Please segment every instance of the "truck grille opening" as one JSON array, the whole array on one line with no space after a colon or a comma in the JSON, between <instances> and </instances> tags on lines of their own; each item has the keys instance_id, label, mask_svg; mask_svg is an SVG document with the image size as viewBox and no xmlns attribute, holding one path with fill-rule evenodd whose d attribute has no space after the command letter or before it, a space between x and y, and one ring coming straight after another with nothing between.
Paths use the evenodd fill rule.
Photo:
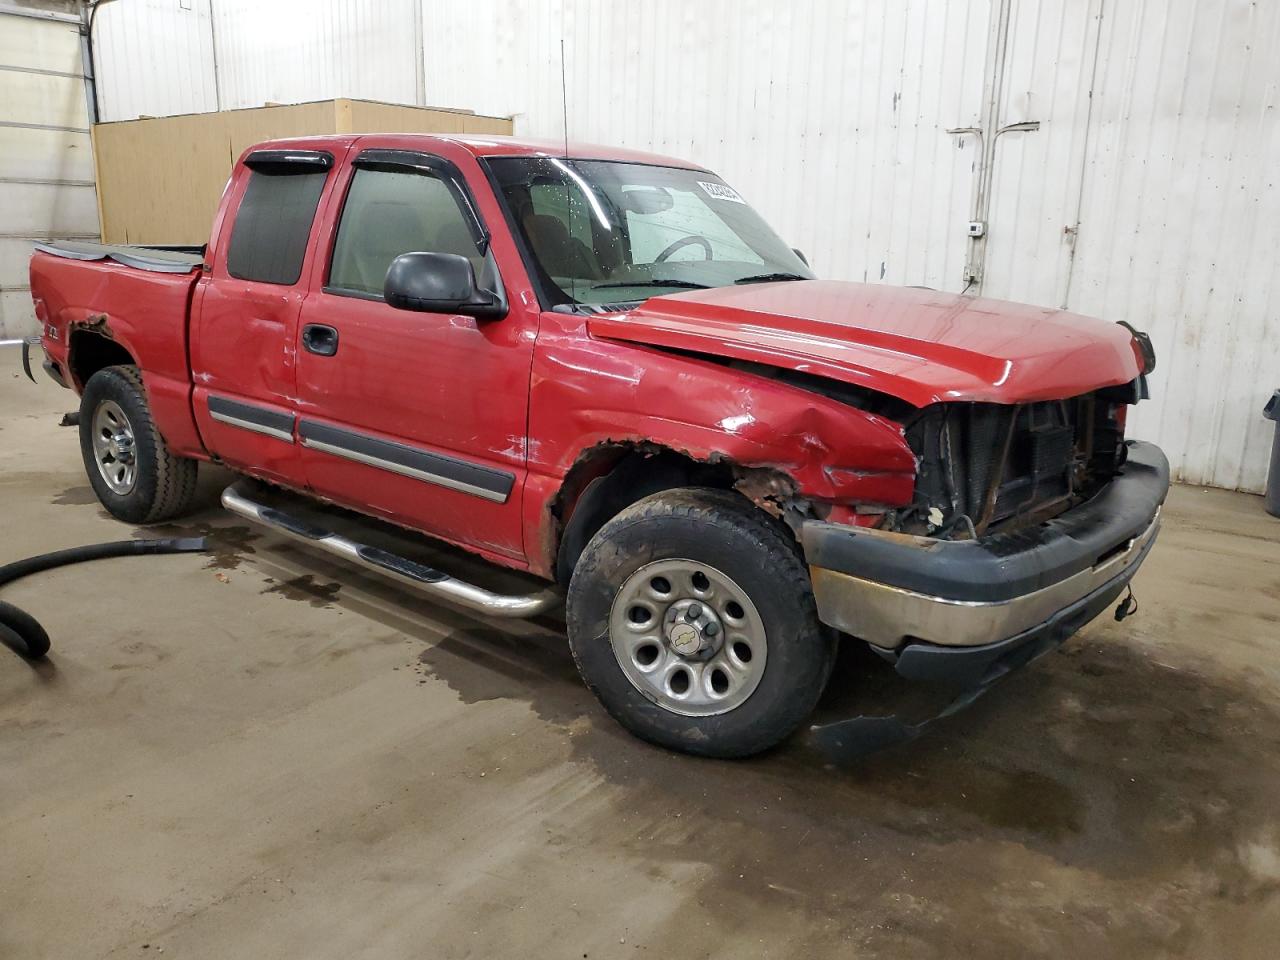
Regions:
<instances>
[{"instance_id":1,"label":"truck grille opening","mask_svg":"<svg viewBox=\"0 0 1280 960\"><path fill-rule=\"evenodd\" d=\"M1092 496L1114 476L1123 462L1123 406L1110 397L1113 388L1073 398L1011 406L983 403L938 404L924 409L907 427L907 439L919 459L916 503L899 517L898 528L910 532L960 537L1010 529L1043 521Z\"/></svg>"}]
</instances>

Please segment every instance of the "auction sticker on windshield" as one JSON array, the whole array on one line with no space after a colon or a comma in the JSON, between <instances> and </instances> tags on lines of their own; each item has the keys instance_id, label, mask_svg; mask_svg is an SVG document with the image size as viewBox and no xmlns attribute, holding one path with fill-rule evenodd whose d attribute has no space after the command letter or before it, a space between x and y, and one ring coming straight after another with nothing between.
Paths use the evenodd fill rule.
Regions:
<instances>
[{"instance_id":1,"label":"auction sticker on windshield","mask_svg":"<svg viewBox=\"0 0 1280 960\"><path fill-rule=\"evenodd\" d=\"M745 204L745 200L738 195L735 190L725 184L712 182L696 181L701 188L711 197L716 199Z\"/></svg>"}]
</instances>

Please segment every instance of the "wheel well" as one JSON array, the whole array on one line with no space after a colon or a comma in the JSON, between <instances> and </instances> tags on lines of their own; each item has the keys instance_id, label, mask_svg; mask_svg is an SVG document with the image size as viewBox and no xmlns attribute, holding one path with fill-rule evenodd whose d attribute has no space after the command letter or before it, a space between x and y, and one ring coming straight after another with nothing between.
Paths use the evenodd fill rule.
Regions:
<instances>
[{"instance_id":1,"label":"wheel well","mask_svg":"<svg viewBox=\"0 0 1280 960\"><path fill-rule=\"evenodd\" d=\"M551 508L560 536L556 551L555 572L557 582L567 585L575 565L587 543L606 522L626 507L656 492L684 486L704 486L733 490L736 476L728 463L705 463L666 447L647 444L607 444L593 449L579 458L568 474Z\"/></svg>"},{"instance_id":2,"label":"wheel well","mask_svg":"<svg viewBox=\"0 0 1280 960\"><path fill-rule=\"evenodd\" d=\"M135 364L135 360L124 347L110 338L89 330L79 330L72 333L69 343L69 355L68 366L74 381L83 386L94 373L109 366Z\"/></svg>"}]
</instances>

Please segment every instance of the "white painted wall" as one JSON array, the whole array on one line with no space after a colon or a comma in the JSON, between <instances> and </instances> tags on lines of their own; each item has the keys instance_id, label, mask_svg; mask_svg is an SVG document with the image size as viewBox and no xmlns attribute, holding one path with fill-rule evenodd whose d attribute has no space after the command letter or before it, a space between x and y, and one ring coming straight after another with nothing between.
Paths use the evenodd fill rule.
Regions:
<instances>
[{"instance_id":1,"label":"white painted wall","mask_svg":"<svg viewBox=\"0 0 1280 960\"><path fill-rule=\"evenodd\" d=\"M1279 3L1238 0L820 0L787 4L769 0L410 0L278 0L120 0L102 9L98 27L116 48L99 56L107 119L283 102L351 95L515 115L517 133L560 137L567 105L569 137L656 150L694 159L722 172L825 276L962 289L984 243L965 236L978 191L979 139L946 130L977 127L992 144L983 277L971 290L1132 322L1153 334L1160 357L1152 401L1135 411L1133 431L1161 442L1182 479L1260 491L1272 429L1259 410L1280 381L1280 283L1274 263L1280 231ZM1039 120L1039 130L991 136L997 128Z\"/></svg>"}]
</instances>

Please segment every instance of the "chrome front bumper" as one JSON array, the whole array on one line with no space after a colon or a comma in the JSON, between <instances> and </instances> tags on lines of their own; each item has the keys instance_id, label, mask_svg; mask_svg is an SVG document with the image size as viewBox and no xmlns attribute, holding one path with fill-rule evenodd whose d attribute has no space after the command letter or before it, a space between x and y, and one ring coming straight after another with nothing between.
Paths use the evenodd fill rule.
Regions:
<instances>
[{"instance_id":1,"label":"chrome front bumper","mask_svg":"<svg viewBox=\"0 0 1280 960\"><path fill-rule=\"evenodd\" d=\"M1135 573L1160 530L1159 509L1148 527L1095 565L1048 586L1010 599L990 602L958 600L924 594L824 568L811 568L813 587L820 618L828 624L883 649L894 650L909 640L956 647L983 645L1021 634L1049 620L1052 616L1121 577L1125 583Z\"/></svg>"},{"instance_id":2,"label":"chrome front bumper","mask_svg":"<svg viewBox=\"0 0 1280 960\"><path fill-rule=\"evenodd\" d=\"M987 647L1050 632L1064 640L1063 624L1068 621L1078 630L1082 610L1094 616L1127 585L1153 544L1160 528L1160 509L1169 487L1169 466L1162 452L1152 444L1131 442L1122 472L1091 500L1034 528L975 540L949 541L815 522L806 523L801 535L821 621L867 642L884 654L896 656L911 648L947 649Z\"/></svg>"}]
</instances>

